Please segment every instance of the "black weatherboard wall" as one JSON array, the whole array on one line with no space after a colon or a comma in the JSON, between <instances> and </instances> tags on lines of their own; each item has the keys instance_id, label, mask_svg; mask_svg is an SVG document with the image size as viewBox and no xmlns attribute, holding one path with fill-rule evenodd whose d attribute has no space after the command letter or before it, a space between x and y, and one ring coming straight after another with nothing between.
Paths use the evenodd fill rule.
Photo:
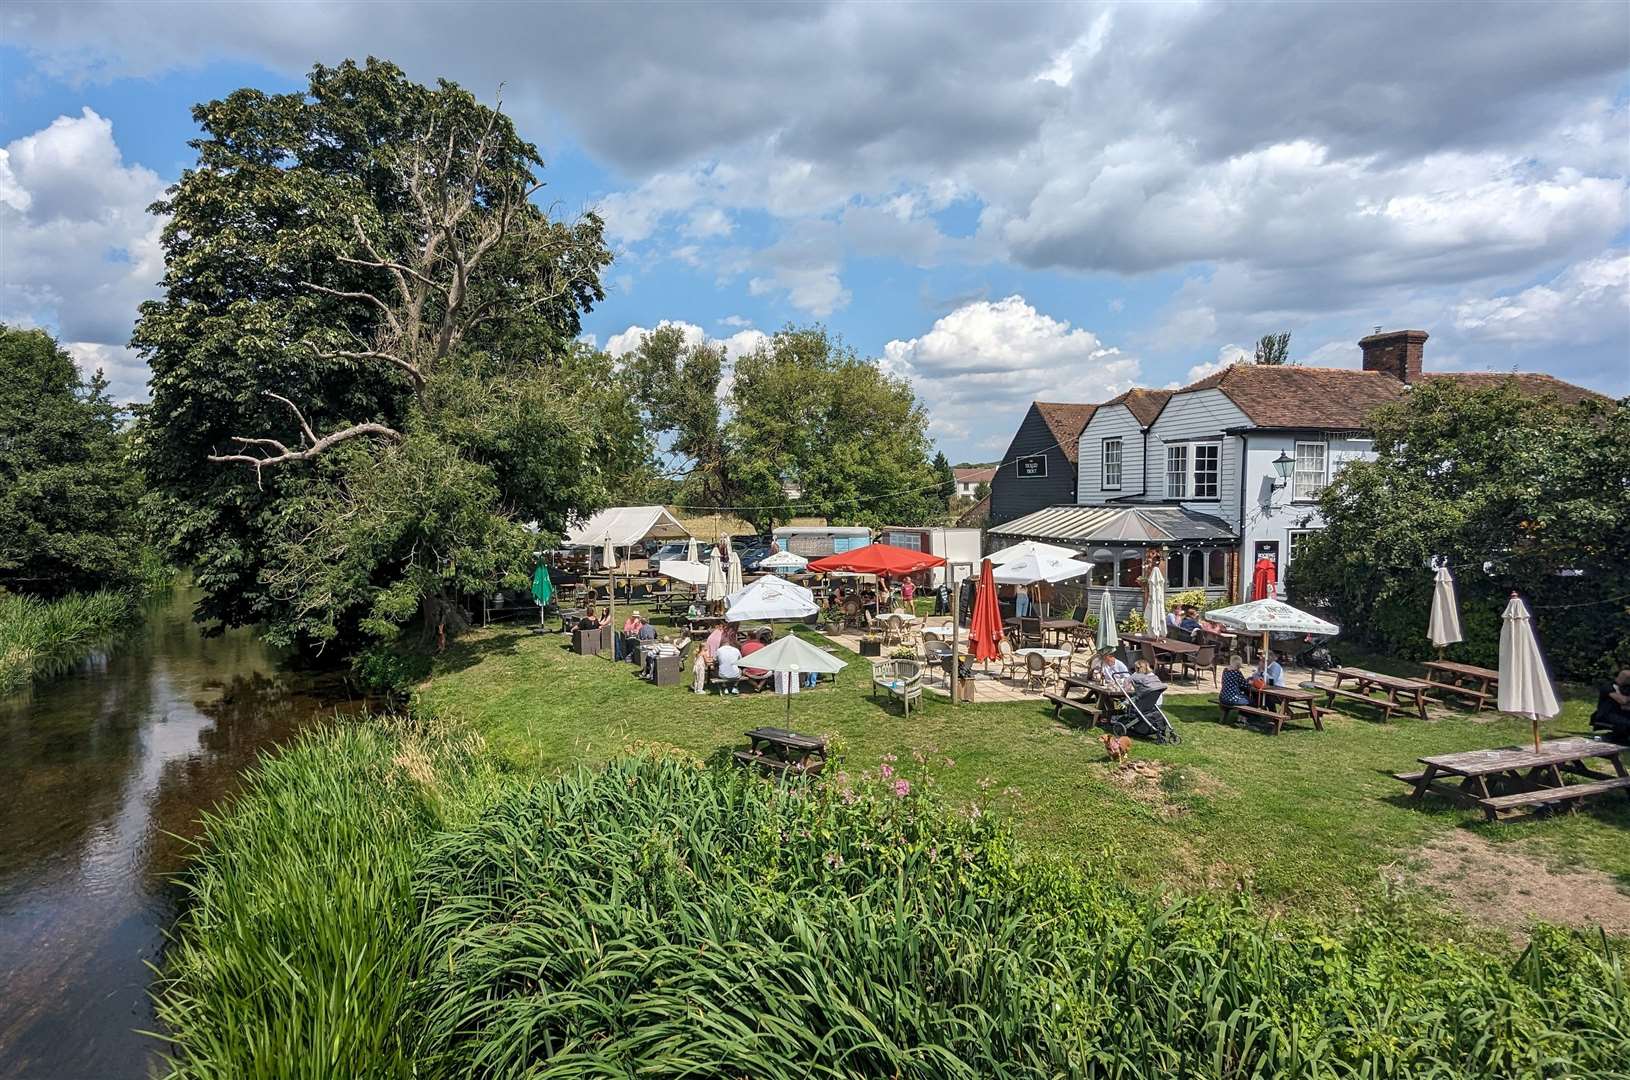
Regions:
<instances>
[{"instance_id":1,"label":"black weatherboard wall","mask_svg":"<svg viewBox=\"0 0 1630 1080\"><path fill-rule=\"evenodd\" d=\"M1057 409L1062 407L1032 403L1008 448L991 482L990 521L999 524L1049 506L1074 503L1076 499L1076 471L1074 438L1062 439L1043 411L1043 407ZM1083 406L1061 406L1066 409L1079 410Z\"/></svg>"}]
</instances>

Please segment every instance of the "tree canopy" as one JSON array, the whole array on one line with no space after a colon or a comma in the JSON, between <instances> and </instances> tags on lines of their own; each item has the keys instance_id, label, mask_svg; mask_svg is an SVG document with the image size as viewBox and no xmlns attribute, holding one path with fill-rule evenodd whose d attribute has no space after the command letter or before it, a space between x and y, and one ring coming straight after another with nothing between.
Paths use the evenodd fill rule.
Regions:
<instances>
[{"instance_id":1,"label":"tree canopy","mask_svg":"<svg viewBox=\"0 0 1630 1080\"><path fill-rule=\"evenodd\" d=\"M1290 358L1289 349L1291 333L1286 331L1275 334L1263 335L1257 342L1253 359L1254 363L1263 365L1280 366L1294 363Z\"/></svg>"},{"instance_id":2,"label":"tree canopy","mask_svg":"<svg viewBox=\"0 0 1630 1080\"><path fill-rule=\"evenodd\" d=\"M1630 657L1630 400L1562 405L1553 398L1526 397L1512 381L1486 388L1467 388L1446 379L1416 385L1401 403L1378 410L1373 417L1376 460L1347 464L1320 498L1327 527L1309 535L1286 580L1293 599L1330 603L1348 635L1403 657L1423 657L1431 651L1425 637L1433 577L1432 558L1446 559L1456 579L1465 641L1451 652L1476 664L1497 664L1500 614L1511 591L1525 596L1556 675L1590 678Z\"/></svg>"},{"instance_id":3,"label":"tree canopy","mask_svg":"<svg viewBox=\"0 0 1630 1080\"><path fill-rule=\"evenodd\" d=\"M907 381L892 376L819 326L785 328L733 363L727 392L721 391L727 364L720 348L706 343L686 344L679 330L669 327L650 332L629 359L629 372L648 422L666 452L669 473L677 478L675 501L691 509L729 507L762 531L795 516L823 516L835 522L875 526L943 521L955 479L943 457L931 461L926 418Z\"/></svg>"},{"instance_id":4,"label":"tree canopy","mask_svg":"<svg viewBox=\"0 0 1630 1080\"><path fill-rule=\"evenodd\" d=\"M263 623L274 639L307 644L389 638L412 621L440 629L456 618L459 597L526 571L527 521L558 534L569 515L602 506L609 481L639 456L631 397L607 358L575 344L582 314L603 296L598 275L610 259L598 218L556 222L533 202L543 161L505 116L452 83L419 86L391 64L372 60L313 69L305 92L271 95L247 88L196 108L198 161L154 208L166 214L164 297L145 305L133 339L152 367L152 404L139 433L140 460L160 501L166 542L205 592L199 617L224 624Z\"/></svg>"},{"instance_id":5,"label":"tree canopy","mask_svg":"<svg viewBox=\"0 0 1630 1080\"><path fill-rule=\"evenodd\" d=\"M72 591L124 586L138 576L142 551L137 505L141 492L138 476L129 465L119 412L106 394L106 383L99 371L86 381L67 352L44 330L14 328L0 323L0 588L49 597Z\"/></svg>"}]
</instances>

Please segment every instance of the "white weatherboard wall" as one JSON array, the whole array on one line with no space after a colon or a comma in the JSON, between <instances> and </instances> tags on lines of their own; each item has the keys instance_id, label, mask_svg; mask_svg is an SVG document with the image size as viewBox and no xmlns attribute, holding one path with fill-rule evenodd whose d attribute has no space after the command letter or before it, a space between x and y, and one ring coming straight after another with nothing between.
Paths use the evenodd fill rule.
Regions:
<instances>
[{"instance_id":1,"label":"white weatherboard wall","mask_svg":"<svg viewBox=\"0 0 1630 1080\"><path fill-rule=\"evenodd\" d=\"M1128 408L1122 404L1098 409L1084 429L1078 444L1078 465L1077 504L1099 505L1111 499L1143 496L1143 450L1144 438L1140 424ZM1101 452L1103 439L1115 437L1122 438L1122 483L1118 489L1105 489L1102 484Z\"/></svg>"},{"instance_id":2,"label":"white weatherboard wall","mask_svg":"<svg viewBox=\"0 0 1630 1080\"><path fill-rule=\"evenodd\" d=\"M1238 509L1237 495L1240 471L1240 447L1238 438L1222 435L1227 429L1248 426L1251 421L1221 390L1207 389L1174 395L1167 403L1151 428L1148 446L1150 496L1156 499L1167 499L1166 466L1166 442L1221 441L1219 496L1217 500L1184 500L1182 505L1198 512L1220 517L1237 527Z\"/></svg>"},{"instance_id":3,"label":"white weatherboard wall","mask_svg":"<svg viewBox=\"0 0 1630 1080\"><path fill-rule=\"evenodd\" d=\"M1244 522L1241 528L1241 596L1248 598L1257 541L1275 541L1279 544L1281 588L1289 557L1292 532L1322 528L1324 523L1316 503L1292 501L1293 483L1288 480L1285 487L1275 492L1271 487L1277 476L1272 463L1282 452L1294 457L1296 442L1325 442L1327 446L1327 484L1349 461L1374 459L1373 444L1368 438L1334 437L1321 433L1258 432L1236 441L1249 443L1245 458ZM1239 510L1237 493L1227 516L1234 520Z\"/></svg>"}]
</instances>

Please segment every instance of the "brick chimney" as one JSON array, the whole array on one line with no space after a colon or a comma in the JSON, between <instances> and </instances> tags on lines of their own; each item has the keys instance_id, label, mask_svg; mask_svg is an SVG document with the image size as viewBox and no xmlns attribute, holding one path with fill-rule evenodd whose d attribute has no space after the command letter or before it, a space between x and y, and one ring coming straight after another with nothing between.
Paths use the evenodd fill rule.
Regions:
<instances>
[{"instance_id":1,"label":"brick chimney","mask_svg":"<svg viewBox=\"0 0 1630 1080\"><path fill-rule=\"evenodd\" d=\"M1359 343L1363 355L1362 370L1383 372L1409 384L1418 381L1422 373L1424 344L1429 336L1425 330L1400 330L1374 333L1361 339Z\"/></svg>"}]
</instances>

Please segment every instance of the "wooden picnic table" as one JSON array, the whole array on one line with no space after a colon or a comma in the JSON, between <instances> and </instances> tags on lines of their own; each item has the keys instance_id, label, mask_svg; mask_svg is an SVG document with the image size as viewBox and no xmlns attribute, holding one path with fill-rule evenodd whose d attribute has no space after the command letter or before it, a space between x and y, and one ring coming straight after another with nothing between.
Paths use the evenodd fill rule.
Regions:
<instances>
[{"instance_id":1,"label":"wooden picnic table","mask_svg":"<svg viewBox=\"0 0 1630 1080\"><path fill-rule=\"evenodd\" d=\"M1066 675L1061 678L1061 693L1043 695L1054 704L1053 714L1055 719L1060 718L1062 709L1066 706L1077 710L1090 717L1095 725L1107 724L1114 720L1119 714L1129 696L1128 692L1121 687L1086 676ZM1083 692L1073 699L1068 694L1072 688Z\"/></svg>"},{"instance_id":2,"label":"wooden picnic table","mask_svg":"<svg viewBox=\"0 0 1630 1080\"><path fill-rule=\"evenodd\" d=\"M781 774L818 775L826 764L826 741L820 738L802 735L785 729L770 727L759 727L745 733L750 745L748 749L734 751L733 758L743 766L754 765L767 771Z\"/></svg>"},{"instance_id":3,"label":"wooden picnic table","mask_svg":"<svg viewBox=\"0 0 1630 1080\"><path fill-rule=\"evenodd\" d=\"M1621 756L1630 748L1594 738L1572 737L1541 742L1538 750L1514 747L1474 751L1418 758L1424 770L1395 776L1414 787L1412 798L1421 802L1429 791L1446 796L1458 804L1481 808L1490 822L1498 821L1502 813L1525 810L1538 811L1618 789L1630 794L1630 774ZM1616 775L1589 768L1583 762L1593 758L1603 758L1611 764ZM1567 777L1584 777L1584 782L1569 783ZM1445 778L1460 777L1458 787Z\"/></svg>"},{"instance_id":4,"label":"wooden picnic table","mask_svg":"<svg viewBox=\"0 0 1630 1080\"><path fill-rule=\"evenodd\" d=\"M1455 662L1438 660L1426 662L1426 682L1430 689L1442 695L1457 695L1473 700L1474 711L1481 711L1497 693L1499 674L1496 670Z\"/></svg>"},{"instance_id":5,"label":"wooden picnic table","mask_svg":"<svg viewBox=\"0 0 1630 1080\"><path fill-rule=\"evenodd\" d=\"M1392 676L1360 668L1343 666L1334 670L1334 686L1325 689L1327 708L1334 708L1337 698L1373 707L1380 711L1384 720L1390 721L1395 711L1413 708L1422 720L1426 720L1425 693L1431 686L1419 680ZM1342 690L1342 684L1350 679L1354 684L1354 690ZM1380 691L1384 696L1373 696L1374 691Z\"/></svg>"},{"instance_id":6,"label":"wooden picnic table","mask_svg":"<svg viewBox=\"0 0 1630 1080\"><path fill-rule=\"evenodd\" d=\"M1317 704L1318 692L1303 689L1268 685L1251 691L1259 701L1257 706L1223 704L1219 699L1219 707L1224 721L1230 720L1235 712L1266 721L1271 725L1271 734L1280 734L1286 721L1300 715L1308 717L1317 731L1323 731L1321 707Z\"/></svg>"},{"instance_id":7,"label":"wooden picnic table","mask_svg":"<svg viewBox=\"0 0 1630 1080\"><path fill-rule=\"evenodd\" d=\"M1122 639L1139 645L1148 644L1158 652L1164 652L1174 656L1184 656L1199 652L1202 646L1175 638L1161 638L1145 633L1122 635Z\"/></svg>"}]
</instances>

